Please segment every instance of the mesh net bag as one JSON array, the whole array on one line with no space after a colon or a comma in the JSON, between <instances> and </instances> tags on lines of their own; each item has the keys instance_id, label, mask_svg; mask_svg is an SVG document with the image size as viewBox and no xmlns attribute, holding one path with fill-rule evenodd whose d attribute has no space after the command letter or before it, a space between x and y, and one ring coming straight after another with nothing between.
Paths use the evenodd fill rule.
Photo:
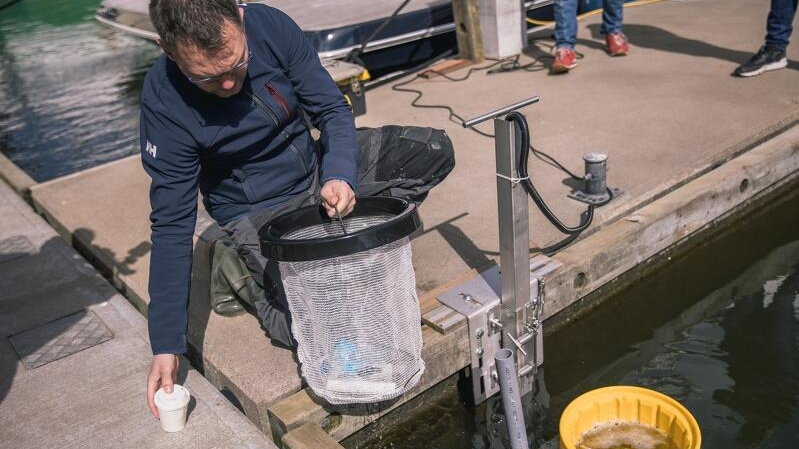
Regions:
<instances>
[{"instance_id":1,"label":"mesh net bag","mask_svg":"<svg viewBox=\"0 0 799 449\"><path fill-rule=\"evenodd\" d=\"M297 353L303 376L314 392L332 404L369 403L393 399L414 387L423 373L421 321L408 235L420 225L414 204L392 198L361 198L353 213L341 221L328 219L317 207L302 209L267 224L261 232L263 255L278 260L292 319L292 332L298 343Z\"/></svg>"}]
</instances>

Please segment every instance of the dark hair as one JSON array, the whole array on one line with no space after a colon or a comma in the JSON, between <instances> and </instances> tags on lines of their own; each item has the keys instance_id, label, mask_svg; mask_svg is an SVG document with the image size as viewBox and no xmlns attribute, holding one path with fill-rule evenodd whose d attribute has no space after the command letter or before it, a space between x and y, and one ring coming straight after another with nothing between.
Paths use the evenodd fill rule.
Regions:
<instances>
[{"instance_id":1,"label":"dark hair","mask_svg":"<svg viewBox=\"0 0 799 449\"><path fill-rule=\"evenodd\" d=\"M239 14L237 0L151 0L149 4L149 14L156 31L159 35L162 47L169 51L174 51L177 44L192 45L204 50L213 51L219 50L224 44L221 31L225 22L229 21L241 27L241 18Z\"/></svg>"}]
</instances>

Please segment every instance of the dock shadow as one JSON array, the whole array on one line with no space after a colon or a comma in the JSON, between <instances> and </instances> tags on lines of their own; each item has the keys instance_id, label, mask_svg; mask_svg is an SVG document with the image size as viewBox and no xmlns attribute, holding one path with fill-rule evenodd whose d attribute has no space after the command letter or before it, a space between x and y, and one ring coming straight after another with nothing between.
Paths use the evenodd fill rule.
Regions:
<instances>
[{"instance_id":1,"label":"dock shadow","mask_svg":"<svg viewBox=\"0 0 799 449\"><path fill-rule=\"evenodd\" d=\"M190 364L184 359L179 365L176 380L177 385L185 385L188 377L188 372L190 368ZM192 395L189 402L187 410L187 422L191 416L193 412L197 407L197 403L196 398Z\"/></svg>"},{"instance_id":2,"label":"dock shadow","mask_svg":"<svg viewBox=\"0 0 799 449\"><path fill-rule=\"evenodd\" d=\"M528 72L548 71L554 59L554 52L555 46L554 41L550 38L539 38L531 41L527 47L523 49L523 54L533 60L522 65L523 69Z\"/></svg>"},{"instance_id":3,"label":"dock shadow","mask_svg":"<svg viewBox=\"0 0 799 449\"><path fill-rule=\"evenodd\" d=\"M467 212L463 212L434 226L420 230L413 234L411 238L414 239L431 232L438 232L469 268L481 269L491 265L495 262L487 256L495 254L478 247L471 238L464 233L461 228L452 223L470 214Z\"/></svg>"},{"instance_id":4,"label":"dock shadow","mask_svg":"<svg viewBox=\"0 0 799 449\"><path fill-rule=\"evenodd\" d=\"M306 391L313 402L322 407L329 415L334 417L338 415L345 416L352 416L365 417L382 413L387 411L400 402L405 397L402 395L393 399L372 403L331 404L325 399L319 396L310 388L306 388Z\"/></svg>"},{"instance_id":5,"label":"dock shadow","mask_svg":"<svg viewBox=\"0 0 799 449\"><path fill-rule=\"evenodd\" d=\"M23 366L16 349L11 345L9 337L64 318L82 311L87 312L91 306L108 301L113 296L107 295L112 289L91 289L93 294L81 296L67 300L61 300L58 294L52 295L54 289L63 288L72 281L67 281L44 289L33 288L29 291L12 293L4 292L0 309L0 315L10 314L13 320L19 320L20 310L16 307L21 303L17 300L33 294L37 294L41 290L43 296L41 307L37 308L37 319L29 319L30 323L23 328L17 329L5 327L0 332L2 339L0 343L0 404L5 399L13 384L18 368ZM60 237L51 237L36 251L7 251L3 244L11 239L0 240L0 277L5 269L15 264L21 263L22 259L35 257L39 255L64 255L66 245ZM38 346L25 346L26 353L32 353L39 349L47 341L40 341ZM46 301L53 301L49 305Z\"/></svg>"},{"instance_id":6,"label":"dock shadow","mask_svg":"<svg viewBox=\"0 0 799 449\"><path fill-rule=\"evenodd\" d=\"M495 263L487 256L486 252L481 249L457 226L451 223L444 223L437 228L438 232L453 249L469 268L479 270Z\"/></svg>"},{"instance_id":7,"label":"dock shadow","mask_svg":"<svg viewBox=\"0 0 799 449\"><path fill-rule=\"evenodd\" d=\"M665 29L650 25L624 23L624 32L628 37L632 45L667 52L678 53L692 56L717 59L730 62L737 65L745 63L758 49L754 47L751 52L733 50L715 45L709 42L683 37ZM603 39L600 30L601 24L590 24L588 26L593 39ZM600 48L604 49L604 45L595 41L579 40L580 44L595 48ZM788 69L799 70L799 61L788 60Z\"/></svg>"},{"instance_id":8,"label":"dock shadow","mask_svg":"<svg viewBox=\"0 0 799 449\"><path fill-rule=\"evenodd\" d=\"M96 235L94 231L90 229L81 227L76 229L72 234L71 241L72 246L85 258L104 276L109 279L116 275L131 275L137 273L132 267L140 258L150 253L152 246L149 241L142 241L134 247L130 249L124 258L119 258L112 249L101 246L95 243Z\"/></svg>"},{"instance_id":9,"label":"dock shadow","mask_svg":"<svg viewBox=\"0 0 799 449\"><path fill-rule=\"evenodd\" d=\"M561 181L563 185L569 188L571 195L579 191L583 190L585 183L583 180L580 180L569 177L566 177Z\"/></svg>"}]
</instances>

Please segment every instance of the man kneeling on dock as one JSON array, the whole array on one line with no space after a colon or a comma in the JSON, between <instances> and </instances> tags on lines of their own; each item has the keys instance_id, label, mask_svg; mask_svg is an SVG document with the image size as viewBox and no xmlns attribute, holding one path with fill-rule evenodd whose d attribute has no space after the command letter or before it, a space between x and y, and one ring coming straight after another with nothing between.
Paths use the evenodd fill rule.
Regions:
<instances>
[{"instance_id":1,"label":"man kneeling on dock","mask_svg":"<svg viewBox=\"0 0 799 449\"><path fill-rule=\"evenodd\" d=\"M277 214L319 202L330 216L350 214L358 196L389 194L419 201L455 167L451 142L442 130L395 126L355 130L353 116L344 98L298 26L281 11L262 4L238 5L236 0L150 0L150 15L165 53L154 64L145 79L141 104L141 145L143 166L152 179L150 192L152 232L152 248L149 285L149 331L154 356L147 383L147 400L154 415L153 395L161 385L170 392L177 373L178 354L187 352L186 330L198 188L202 193L204 207L229 235L258 283L269 293L256 304L257 314L270 338L283 345L293 347L288 309L277 280L259 250L257 229ZM319 141L312 139L303 117L303 110L321 134Z\"/></svg>"}]
</instances>

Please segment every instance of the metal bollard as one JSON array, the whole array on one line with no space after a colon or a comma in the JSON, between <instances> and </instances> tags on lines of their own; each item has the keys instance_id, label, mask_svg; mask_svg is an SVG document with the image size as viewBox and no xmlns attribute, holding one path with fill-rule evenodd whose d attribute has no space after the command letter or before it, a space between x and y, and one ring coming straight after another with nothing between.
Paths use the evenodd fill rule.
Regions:
<instances>
[{"instance_id":1,"label":"metal bollard","mask_svg":"<svg viewBox=\"0 0 799 449\"><path fill-rule=\"evenodd\" d=\"M588 152L583 157L585 164L585 193L590 196L604 195L607 196L607 155L603 153L593 152Z\"/></svg>"},{"instance_id":2,"label":"metal bollard","mask_svg":"<svg viewBox=\"0 0 799 449\"><path fill-rule=\"evenodd\" d=\"M608 189L607 182L608 158L607 154L598 152L590 152L583 155L585 166L584 189L568 194L568 197L590 205L601 205L607 202L610 198L611 194ZM620 189L614 188L609 188L613 193L614 198L619 196L623 193Z\"/></svg>"}]
</instances>

